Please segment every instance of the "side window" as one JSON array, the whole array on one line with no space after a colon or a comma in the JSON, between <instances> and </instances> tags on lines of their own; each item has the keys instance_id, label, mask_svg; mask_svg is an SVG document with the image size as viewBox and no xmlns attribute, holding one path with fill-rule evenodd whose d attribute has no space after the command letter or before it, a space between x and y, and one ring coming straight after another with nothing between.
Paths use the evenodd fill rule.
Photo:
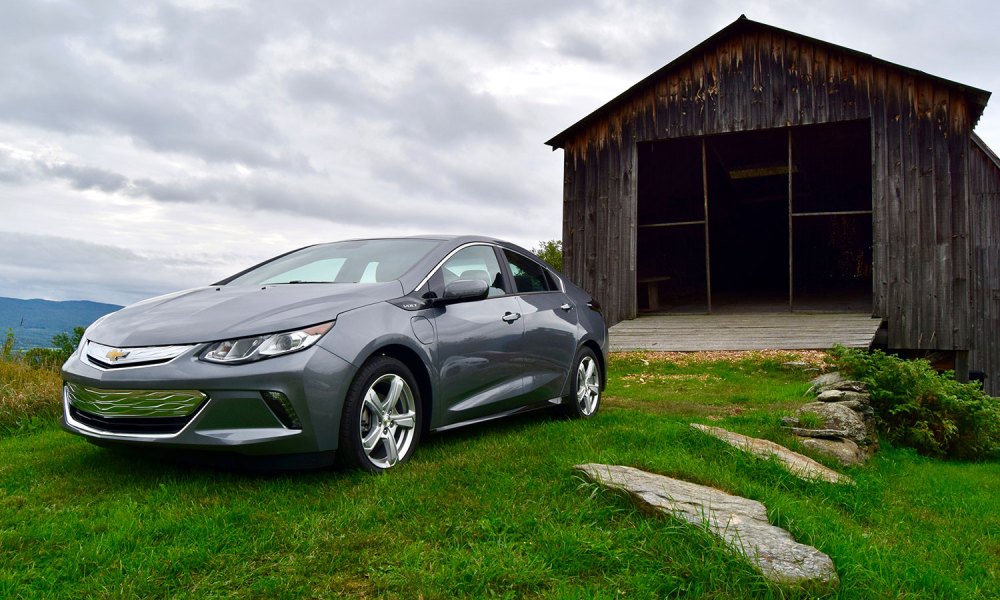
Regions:
<instances>
[{"instance_id":1,"label":"side window","mask_svg":"<svg viewBox=\"0 0 1000 600\"><path fill-rule=\"evenodd\" d=\"M558 286L553 285L553 278L545 272L545 269L533 261L515 252L504 250L505 255L515 282L515 287L519 293L538 292L557 290Z\"/></svg>"},{"instance_id":2,"label":"side window","mask_svg":"<svg viewBox=\"0 0 1000 600\"><path fill-rule=\"evenodd\" d=\"M489 287L489 297L500 296L507 293L500 267L493 248L489 246L470 246L459 251L444 263L439 272L442 278L440 285L443 286L457 279L479 279L486 282Z\"/></svg>"}]
</instances>

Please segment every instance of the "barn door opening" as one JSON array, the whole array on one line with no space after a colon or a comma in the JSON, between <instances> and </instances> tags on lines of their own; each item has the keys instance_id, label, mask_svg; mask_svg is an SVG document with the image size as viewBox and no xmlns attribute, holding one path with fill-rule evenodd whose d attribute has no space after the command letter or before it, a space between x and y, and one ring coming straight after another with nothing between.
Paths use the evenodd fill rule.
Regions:
<instances>
[{"instance_id":1,"label":"barn door opening","mask_svg":"<svg viewBox=\"0 0 1000 600\"><path fill-rule=\"evenodd\" d=\"M638 176L637 184L637 240L636 285L638 310L645 312L709 312L706 241L706 218L701 139L688 138L637 144Z\"/></svg>"},{"instance_id":2,"label":"barn door opening","mask_svg":"<svg viewBox=\"0 0 1000 600\"><path fill-rule=\"evenodd\" d=\"M713 308L723 310L731 307L788 310L789 270L788 134L784 128L706 137L706 162L710 233L711 283Z\"/></svg>"},{"instance_id":3,"label":"barn door opening","mask_svg":"<svg viewBox=\"0 0 1000 600\"><path fill-rule=\"evenodd\" d=\"M872 286L873 257L871 136L869 120L862 120L795 128L791 130L793 159L796 166L792 180L793 283L792 297L794 310L836 310L870 312L873 305Z\"/></svg>"},{"instance_id":4,"label":"barn door opening","mask_svg":"<svg viewBox=\"0 0 1000 600\"><path fill-rule=\"evenodd\" d=\"M637 309L642 312L699 312L769 310L836 311L870 311L872 306L872 223L870 123L866 120L641 143L637 145Z\"/></svg>"}]
</instances>

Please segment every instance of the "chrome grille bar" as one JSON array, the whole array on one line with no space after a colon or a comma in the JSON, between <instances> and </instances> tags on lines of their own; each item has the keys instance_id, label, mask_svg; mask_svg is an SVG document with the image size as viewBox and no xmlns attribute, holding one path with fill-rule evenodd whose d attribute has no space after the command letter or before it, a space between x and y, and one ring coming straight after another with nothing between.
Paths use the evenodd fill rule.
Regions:
<instances>
[{"instance_id":1,"label":"chrome grille bar","mask_svg":"<svg viewBox=\"0 0 1000 600\"><path fill-rule=\"evenodd\" d=\"M73 406L82 411L103 417L184 417L193 413L207 398L207 394L194 390L114 390L98 389L67 382L68 399Z\"/></svg>"}]
</instances>

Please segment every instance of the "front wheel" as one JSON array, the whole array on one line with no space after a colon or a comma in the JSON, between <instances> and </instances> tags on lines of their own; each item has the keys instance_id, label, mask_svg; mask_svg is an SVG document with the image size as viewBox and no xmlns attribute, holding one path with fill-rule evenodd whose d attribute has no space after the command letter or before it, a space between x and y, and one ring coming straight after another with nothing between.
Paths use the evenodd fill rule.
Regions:
<instances>
[{"instance_id":1,"label":"front wheel","mask_svg":"<svg viewBox=\"0 0 1000 600\"><path fill-rule=\"evenodd\" d=\"M564 399L563 405L566 415L572 418L588 418L594 415L599 408L601 397L601 380L600 367L595 354L590 348L584 347L578 353L574 365L572 376L573 383L570 395Z\"/></svg>"},{"instance_id":2,"label":"front wheel","mask_svg":"<svg viewBox=\"0 0 1000 600\"><path fill-rule=\"evenodd\" d=\"M409 458L417 447L420 435L421 415L419 391L410 370L399 360L386 356L378 356L368 361L359 371L347 394L341 421L339 454L346 465L372 472L382 472Z\"/></svg>"}]
</instances>

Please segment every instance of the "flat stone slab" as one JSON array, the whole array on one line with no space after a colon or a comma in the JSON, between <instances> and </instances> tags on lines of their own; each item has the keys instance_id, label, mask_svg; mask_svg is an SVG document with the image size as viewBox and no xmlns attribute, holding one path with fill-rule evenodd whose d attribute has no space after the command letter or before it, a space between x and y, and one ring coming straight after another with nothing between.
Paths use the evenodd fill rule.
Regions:
<instances>
[{"instance_id":1,"label":"flat stone slab","mask_svg":"<svg viewBox=\"0 0 1000 600\"><path fill-rule=\"evenodd\" d=\"M746 557L771 581L788 584L823 584L832 588L840 583L833 563L829 556L810 546L796 542L789 532L769 523L765 506L759 502L728 494L717 489L642 471L631 467L597 464L586 464L573 467L592 480L606 487L625 491L643 505L696 525L705 526L729 546Z\"/></svg>"},{"instance_id":2,"label":"flat stone slab","mask_svg":"<svg viewBox=\"0 0 1000 600\"><path fill-rule=\"evenodd\" d=\"M808 457L790 450L776 443L731 432L722 428L698 424L691 424L692 428L717 438L739 449L764 459L775 458L792 474L806 480L819 480L841 484L854 484L853 479L829 468Z\"/></svg>"}]
</instances>

